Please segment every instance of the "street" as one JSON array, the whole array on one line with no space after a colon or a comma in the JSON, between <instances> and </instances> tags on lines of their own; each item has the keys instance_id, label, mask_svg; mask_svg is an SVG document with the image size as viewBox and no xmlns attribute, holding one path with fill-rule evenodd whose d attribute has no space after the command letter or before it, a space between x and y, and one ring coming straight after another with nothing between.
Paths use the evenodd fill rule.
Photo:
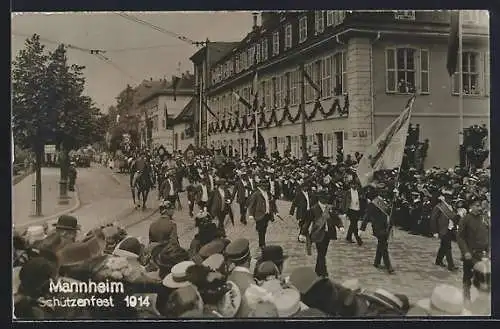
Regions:
<instances>
[{"instance_id":1,"label":"street","mask_svg":"<svg viewBox=\"0 0 500 329\"><path fill-rule=\"evenodd\" d=\"M395 275L389 275L385 271L376 269L372 266L375 253L376 241L371 234L370 224L362 237L365 243L360 247L345 241L345 233L340 235L340 239L330 244L327 256L327 264L330 278L338 282L342 282L348 279L358 278L362 287L371 289L384 288L393 292L407 294L412 301L430 297L434 287L440 283L446 283L461 287L461 270L453 273L434 265L435 257L439 244L439 240L415 235L411 235L403 231L395 230L394 236L389 243L389 249L391 260L396 271ZM316 257L315 249L312 256L307 256L304 244L297 242L297 224L294 218L287 219L290 203L283 201L278 201L279 215L286 221L276 220L269 227L266 239L267 245L276 244L281 245L289 257L285 263L284 274L289 275L294 268L301 266L314 266ZM233 211L235 215L235 224L234 228L226 219L226 231L229 239L245 238L249 239L253 256L258 255L257 235L254 223L249 223L246 227L239 222L238 206L233 203ZM187 249L195 233L194 220L188 216L186 193L182 193L181 198L183 210L177 211L174 218L177 224L181 246ZM147 238L150 223L158 217L154 217L127 228L128 233L133 236L140 236ZM454 259L457 265L461 267L459 247L454 243L453 248ZM347 232L348 223L344 223Z\"/></svg>"},{"instance_id":2,"label":"street","mask_svg":"<svg viewBox=\"0 0 500 329\"><path fill-rule=\"evenodd\" d=\"M396 271L395 275L388 275L385 271L376 269L372 265L377 241L371 236L370 226L362 236L365 243L361 247L345 241L345 233L340 235L340 239L330 244L327 256L327 264L330 277L338 282L357 277L364 288L385 288L394 292L407 294L413 301L430 296L433 288L439 283L447 283L461 287L461 270L454 274L433 264L440 240L410 234L396 229L389 246L390 256ZM117 221L133 236L148 238L149 224L160 215L156 212L158 205L156 189L150 195L147 210L134 210L128 182L128 175L115 173L108 168L94 165L90 168L79 168L77 184L82 206L71 214L77 218L82 227L81 233L84 234L97 225ZM287 216L290 206L290 202L278 201L279 214L284 220L276 219L269 227L267 237L267 245L276 244L281 245L289 257L285 263L284 274L289 275L293 269L299 266L314 266L316 255L314 250L312 256L306 256L305 245L297 242L297 225L295 219ZM194 220L188 216L186 193L181 193L181 199L183 210L175 212L175 220L177 224L180 242L183 247L187 249L195 233ZM252 255L258 255L257 236L254 224L250 222L246 227L239 222L238 206L232 204L236 222L234 227L226 220L226 231L231 240L244 237L250 240ZM453 248L456 264L461 266L458 247L454 244ZM49 222L55 223L56 219Z\"/></svg>"}]
</instances>

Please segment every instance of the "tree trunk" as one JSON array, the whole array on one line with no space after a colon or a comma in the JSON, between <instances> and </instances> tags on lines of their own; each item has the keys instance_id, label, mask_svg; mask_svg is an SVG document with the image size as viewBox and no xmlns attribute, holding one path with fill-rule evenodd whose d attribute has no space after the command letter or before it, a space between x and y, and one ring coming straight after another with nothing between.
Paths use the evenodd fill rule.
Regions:
<instances>
[{"instance_id":1,"label":"tree trunk","mask_svg":"<svg viewBox=\"0 0 500 329\"><path fill-rule=\"evenodd\" d=\"M60 172L60 193L59 198L60 196L59 204L68 204L68 199L67 191L68 185L69 163L69 150L66 146L64 142L61 142L60 147L59 154L60 154L59 158Z\"/></svg>"},{"instance_id":2,"label":"tree trunk","mask_svg":"<svg viewBox=\"0 0 500 329\"><path fill-rule=\"evenodd\" d=\"M39 217L42 216L42 190L41 171L43 159L43 146L40 144L36 145L35 146L35 200L35 216Z\"/></svg>"}]
</instances>

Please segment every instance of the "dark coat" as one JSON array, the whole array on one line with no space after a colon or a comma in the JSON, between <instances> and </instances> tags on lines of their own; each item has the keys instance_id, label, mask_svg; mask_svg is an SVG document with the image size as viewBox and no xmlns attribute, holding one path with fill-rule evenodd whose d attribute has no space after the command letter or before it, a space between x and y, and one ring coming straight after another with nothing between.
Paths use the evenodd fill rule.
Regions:
<instances>
[{"instance_id":1,"label":"dark coat","mask_svg":"<svg viewBox=\"0 0 500 329\"><path fill-rule=\"evenodd\" d=\"M337 228L343 227L341 219L331 210L325 207L325 213L317 203L311 210L311 216L308 217L305 222L305 227L309 229L310 227L310 233L311 243L320 242L324 240L325 234L328 234L330 240L337 240ZM328 231L327 233L324 226L328 225Z\"/></svg>"},{"instance_id":2,"label":"dark coat","mask_svg":"<svg viewBox=\"0 0 500 329\"><path fill-rule=\"evenodd\" d=\"M248 198L252 193L250 185L247 181L245 186L240 178L236 183L234 187L233 192L231 199L232 201L236 196L236 200L238 204L244 204L246 203ZM246 191L246 196L245 194Z\"/></svg>"},{"instance_id":3,"label":"dark coat","mask_svg":"<svg viewBox=\"0 0 500 329\"><path fill-rule=\"evenodd\" d=\"M176 186L175 180L174 178L170 178L171 183L169 183L169 179L167 178L166 177L162 183L162 185L160 188L160 197L166 198L166 197L170 195L171 190L173 190L174 197L176 194L177 196L178 190Z\"/></svg>"},{"instance_id":4,"label":"dark coat","mask_svg":"<svg viewBox=\"0 0 500 329\"><path fill-rule=\"evenodd\" d=\"M431 222L431 231L434 233L438 233L439 237L441 238L447 234L449 230L449 222L450 218L446 216L444 212L439 207L448 207L444 203L440 202L432 209L430 224ZM457 214L454 214L451 220L456 221L458 216Z\"/></svg>"},{"instance_id":5,"label":"dark coat","mask_svg":"<svg viewBox=\"0 0 500 329\"><path fill-rule=\"evenodd\" d=\"M203 191L201 186L199 184L197 187L196 185L195 199L198 204L201 200L202 202ZM207 189L208 201L207 199L207 203L210 198L211 192L211 191L210 187L207 185L203 183L203 185L205 185Z\"/></svg>"},{"instance_id":6,"label":"dark coat","mask_svg":"<svg viewBox=\"0 0 500 329\"><path fill-rule=\"evenodd\" d=\"M265 198L258 188L250 197L248 200L248 216L254 217L255 221L261 221L266 214ZM276 209L273 209L273 203L271 199L270 193L268 193L270 212L271 214L275 213Z\"/></svg>"},{"instance_id":7,"label":"dark coat","mask_svg":"<svg viewBox=\"0 0 500 329\"><path fill-rule=\"evenodd\" d=\"M219 189L216 189L210 193L209 199L207 203L207 208L210 215L214 218L218 218L223 215L230 205L226 201L231 199L231 192L227 189L224 190L224 199L219 192Z\"/></svg>"},{"instance_id":8,"label":"dark coat","mask_svg":"<svg viewBox=\"0 0 500 329\"><path fill-rule=\"evenodd\" d=\"M296 195L293 201L289 213L293 216L295 212L296 214L296 218L299 220L305 219L308 215L307 205L307 201L305 196L302 191L303 190L298 190L300 191L297 191ZM309 204L310 208L311 208L315 205L317 201L313 194L309 191L308 190Z\"/></svg>"},{"instance_id":9,"label":"dark coat","mask_svg":"<svg viewBox=\"0 0 500 329\"><path fill-rule=\"evenodd\" d=\"M343 195L342 199L341 208L344 214L348 211L352 200L351 199L351 193L350 188L344 191L343 190ZM360 210L362 214L366 208L366 198L364 194L360 188L356 188L358 192L360 206Z\"/></svg>"},{"instance_id":10,"label":"dark coat","mask_svg":"<svg viewBox=\"0 0 500 329\"><path fill-rule=\"evenodd\" d=\"M374 236L378 238L388 237L390 229L390 225L388 220L388 216L383 213L380 209L373 205L373 203L369 203L367 206L367 210L360 229L361 231L365 231L367 226L368 222L371 222L372 230Z\"/></svg>"}]
</instances>

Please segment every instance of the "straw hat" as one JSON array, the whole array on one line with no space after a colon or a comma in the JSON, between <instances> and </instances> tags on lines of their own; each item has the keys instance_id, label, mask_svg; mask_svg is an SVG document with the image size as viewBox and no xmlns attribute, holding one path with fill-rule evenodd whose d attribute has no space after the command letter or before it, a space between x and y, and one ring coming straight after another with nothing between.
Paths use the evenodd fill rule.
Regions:
<instances>
[{"instance_id":1,"label":"straw hat","mask_svg":"<svg viewBox=\"0 0 500 329\"><path fill-rule=\"evenodd\" d=\"M194 262L190 261L184 261L179 263L172 267L171 272L165 277L163 281L163 285L169 288L175 289L189 286L192 284L187 280L186 272L189 267L195 264Z\"/></svg>"},{"instance_id":2,"label":"straw hat","mask_svg":"<svg viewBox=\"0 0 500 329\"><path fill-rule=\"evenodd\" d=\"M30 245L37 241L39 241L44 239L48 236L45 233L44 227L42 226L29 226L26 232L26 239Z\"/></svg>"},{"instance_id":3,"label":"straw hat","mask_svg":"<svg viewBox=\"0 0 500 329\"><path fill-rule=\"evenodd\" d=\"M424 299L417 302L416 306L427 311L432 316L470 316L471 312L465 309L463 293L459 289L453 286L445 284L442 284L435 287L430 298Z\"/></svg>"},{"instance_id":4,"label":"straw hat","mask_svg":"<svg viewBox=\"0 0 500 329\"><path fill-rule=\"evenodd\" d=\"M273 295L273 301L276 306L278 310L278 317L288 317L292 316L297 313L301 310L300 294L297 290L289 288L285 288L287 289L283 289L278 293Z\"/></svg>"},{"instance_id":5,"label":"straw hat","mask_svg":"<svg viewBox=\"0 0 500 329\"><path fill-rule=\"evenodd\" d=\"M217 307L218 310L223 317L231 318L235 316L239 309L241 305L242 301L242 295L240 290L236 284L231 281L227 281L226 284L229 289L218 304Z\"/></svg>"}]
</instances>

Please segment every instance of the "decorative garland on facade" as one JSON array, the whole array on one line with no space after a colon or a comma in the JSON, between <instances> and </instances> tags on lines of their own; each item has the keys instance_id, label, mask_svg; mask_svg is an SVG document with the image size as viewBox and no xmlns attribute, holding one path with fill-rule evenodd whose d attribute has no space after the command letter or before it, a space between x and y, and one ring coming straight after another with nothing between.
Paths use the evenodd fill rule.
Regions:
<instances>
[{"instance_id":1,"label":"decorative garland on facade","mask_svg":"<svg viewBox=\"0 0 500 329\"><path fill-rule=\"evenodd\" d=\"M294 116L291 111L287 100L280 119L278 119L277 109L275 105L271 109L271 113L268 119L266 119L265 109L265 105L261 105L258 121L258 126L261 128L268 128L274 125L275 126L280 127L286 122L293 124L297 122L302 116L303 113L307 122L310 122L318 116L318 111L325 118L331 117L337 112L339 117L347 117L349 112L349 99L347 94L344 98L344 103L342 107L339 98L335 98L330 107L326 111L320 100L317 99L312 110L309 114L299 105L297 112ZM239 113L235 113L236 117L235 120L231 118L227 120L216 121L209 124L208 131L209 135L225 132L233 132L237 131L242 132L251 129L255 126L255 116L244 115L242 118L240 123Z\"/></svg>"}]
</instances>

